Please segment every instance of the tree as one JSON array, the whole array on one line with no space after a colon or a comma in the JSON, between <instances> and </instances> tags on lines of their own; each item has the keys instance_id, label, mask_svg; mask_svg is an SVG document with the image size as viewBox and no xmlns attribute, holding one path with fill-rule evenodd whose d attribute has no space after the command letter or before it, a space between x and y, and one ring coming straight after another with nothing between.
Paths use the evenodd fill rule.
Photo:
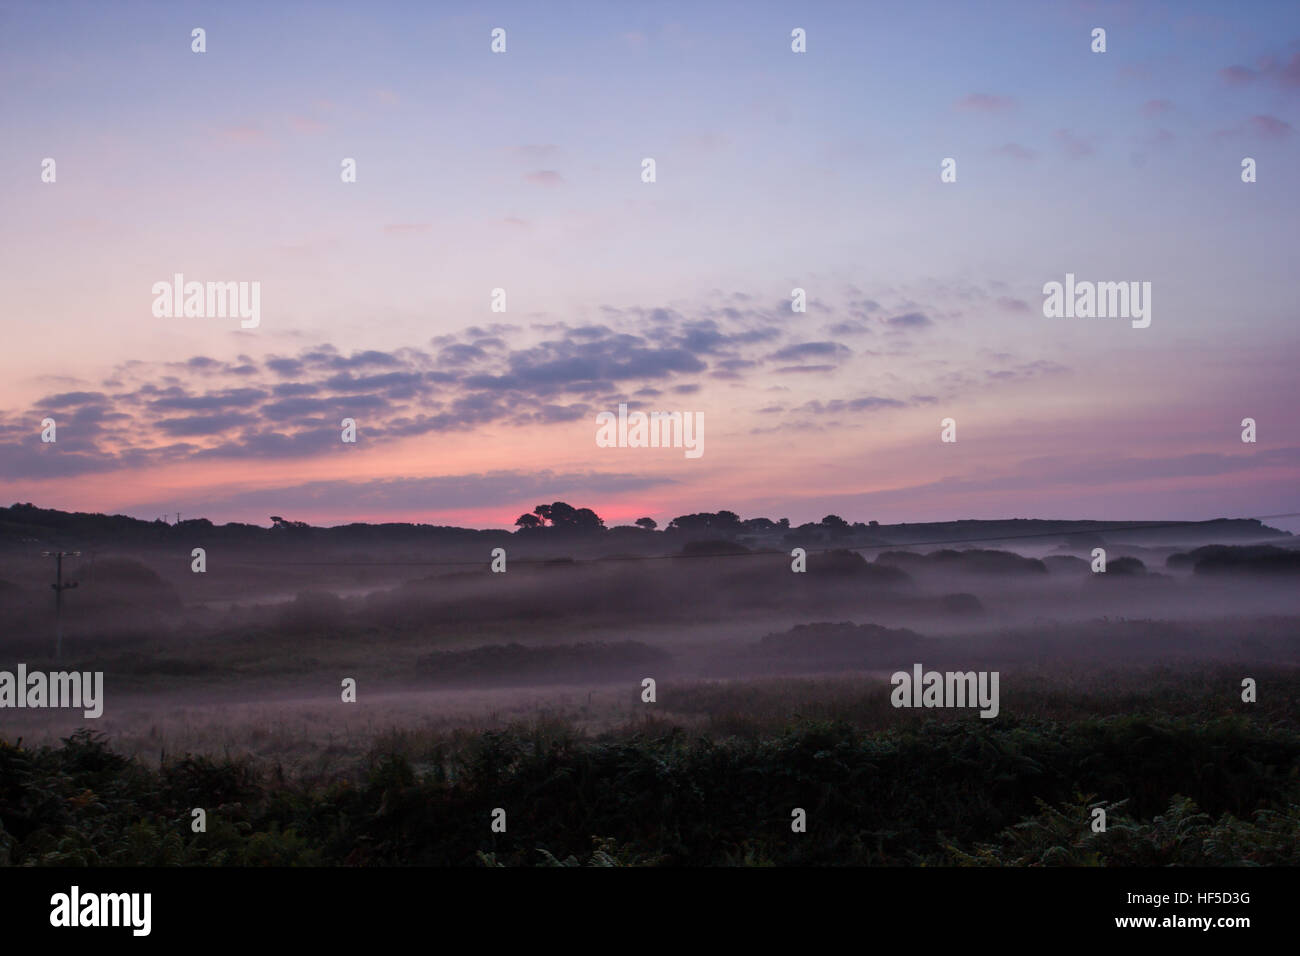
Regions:
<instances>
[{"instance_id":1,"label":"tree","mask_svg":"<svg viewBox=\"0 0 1300 956\"><path fill-rule=\"evenodd\" d=\"M740 533L743 527L737 515L729 510L716 513L700 513L678 516L669 523L667 530L701 534L730 535Z\"/></svg>"},{"instance_id":2,"label":"tree","mask_svg":"<svg viewBox=\"0 0 1300 956\"><path fill-rule=\"evenodd\" d=\"M550 504L538 505L533 512L540 522L549 522L551 528L562 531L589 532L604 530L604 522L595 512L588 508L575 508L567 503L558 501Z\"/></svg>"},{"instance_id":3,"label":"tree","mask_svg":"<svg viewBox=\"0 0 1300 956\"><path fill-rule=\"evenodd\" d=\"M576 509L567 503L558 501L553 503L548 507L546 516L554 528L570 528L575 521Z\"/></svg>"},{"instance_id":4,"label":"tree","mask_svg":"<svg viewBox=\"0 0 1300 956\"><path fill-rule=\"evenodd\" d=\"M592 510L588 508L580 508L575 511L571 519L571 526L573 530L586 531L602 530L604 526L603 520Z\"/></svg>"},{"instance_id":5,"label":"tree","mask_svg":"<svg viewBox=\"0 0 1300 956\"><path fill-rule=\"evenodd\" d=\"M270 516L273 522L273 526L272 530L298 530L307 529L311 527L306 521L290 521L280 516Z\"/></svg>"},{"instance_id":6,"label":"tree","mask_svg":"<svg viewBox=\"0 0 1300 956\"><path fill-rule=\"evenodd\" d=\"M714 522L717 528L726 532L739 532L742 528L741 522L739 516L733 512L724 510L716 513Z\"/></svg>"},{"instance_id":7,"label":"tree","mask_svg":"<svg viewBox=\"0 0 1300 956\"><path fill-rule=\"evenodd\" d=\"M649 531L654 531L657 527L657 523L654 519L647 517L636 519L635 525Z\"/></svg>"},{"instance_id":8,"label":"tree","mask_svg":"<svg viewBox=\"0 0 1300 956\"><path fill-rule=\"evenodd\" d=\"M534 513L526 513L519 516L514 523L524 530L539 528L543 526L543 520Z\"/></svg>"}]
</instances>

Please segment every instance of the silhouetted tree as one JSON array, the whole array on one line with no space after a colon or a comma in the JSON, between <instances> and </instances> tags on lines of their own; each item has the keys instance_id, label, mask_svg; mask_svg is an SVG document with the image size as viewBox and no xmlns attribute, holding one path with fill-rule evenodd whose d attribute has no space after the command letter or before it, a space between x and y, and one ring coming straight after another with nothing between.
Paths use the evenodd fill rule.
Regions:
<instances>
[{"instance_id":1,"label":"silhouetted tree","mask_svg":"<svg viewBox=\"0 0 1300 956\"><path fill-rule=\"evenodd\" d=\"M739 518L734 512L721 511L717 513L701 513L679 516L671 520L666 530L686 532L693 534L705 533L726 535L741 533L744 529Z\"/></svg>"},{"instance_id":2,"label":"silhouetted tree","mask_svg":"<svg viewBox=\"0 0 1300 956\"><path fill-rule=\"evenodd\" d=\"M572 523L574 530L589 531L601 530L605 527L603 520L592 510L588 508L580 508L575 511L572 517Z\"/></svg>"},{"instance_id":3,"label":"silhouetted tree","mask_svg":"<svg viewBox=\"0 0 1300 956\"><path fill-rule=\"evenodd\" d=\"M657 523L653 518L646 517L635 520L635 525L651 532L657 528Z\"/></svg>"},{"instance_id":4,"label":"silhouetted tree","mask_svg":"<svg viewBox=\"0 0 1300 956\"><path fill-rule=\"evenodd\" d=\"M543 504L536 507L533 512L541 521L548 522L553 529L575 532L592 532L604 529L604 522L595 512L588 508L575 508L564 502L557 501L549 505Z\"/></svg>"},{"instance_id":5,"label":"silhouetted tree","mask_svg":"<svg viewBox=\"0 0 1300 956\"><path fill-rule=\"evenodd\" d=\"M273 523L273 530L301 530L310 528L309 523L302 521L290 521L280 516L270 516Z\"/></svg>"}]
</instances>

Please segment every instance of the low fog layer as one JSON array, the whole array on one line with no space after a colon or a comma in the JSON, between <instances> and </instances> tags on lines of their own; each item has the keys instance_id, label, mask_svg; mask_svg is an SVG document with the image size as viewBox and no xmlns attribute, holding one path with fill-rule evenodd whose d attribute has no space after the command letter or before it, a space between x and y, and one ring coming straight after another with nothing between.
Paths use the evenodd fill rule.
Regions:
<instances>
[{"instance_id":1,"label":"low fog layer","mask_svg":"<svg viewBox=\"0 0 1300 956\"><path fill-rule=\"evenodd\" d=\"M389 727L485 722L576 706L594 722L635 713L643 678L654 677L666 701L678 689L706 682L834 675L873 687L917 662L940 669L1000 669L1013 706L1016 674L1162 666L1193 668L1213 663L1289 667L1300 663L1300 548L1291 536L1253 521L1012 535L1007 523L962 522L962 527L895 526L818 538L809 529L731 536L677 535L635 529L595 537L475 531L378 547L373 530L366 541L294 538L290 533L234 542L213 531L199 574L176 526L128 549L100 539L65 560L62 625L63 657L55 662L54 561L40 552L69 544L9 537L0 556L0 668L103 670L107 705L96 729L163 748L234 735L312 739L371 737ZM0 710L0 733L43 739L88 723L67 712ZM339 704L342 679L356 680L360 704Z\"/></svg>"}]
</instances>

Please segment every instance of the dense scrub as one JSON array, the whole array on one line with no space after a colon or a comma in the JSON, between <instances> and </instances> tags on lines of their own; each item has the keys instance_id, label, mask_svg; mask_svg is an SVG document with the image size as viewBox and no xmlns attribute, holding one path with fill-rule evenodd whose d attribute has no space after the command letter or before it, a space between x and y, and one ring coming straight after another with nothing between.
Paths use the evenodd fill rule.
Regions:
<instances>
[{"instance_id":1,"label":"dense scrub","mask_svg":"<svg viewBox=\"0 0 1300 956\"><path fill-rule=\"evenodd\" d=\"M0 743L0 864L363 865L915 864L1038 865L1293 864L1300 861L1300 740L1291 712L1245 716L1216 709L1193 714L1161 712L1060 721L1042 717L927 719L891 729L866 729L845 721L797 720L779 732L731 736L648 723L590 738L563 721L440 736L415 747L380 747L355 772L307 783L237 757L184 757L150 768L115 754L101 739L81 731L54 748ZM496 807L507 810L508 833L492 834L488 822ZM1107 808L1107 832L1091 833L1091 807ZM207 833L191 832L191 810L207 810ZM807 810L807 833L791 832L791 810Z\"/></svg>"}]
</instances>

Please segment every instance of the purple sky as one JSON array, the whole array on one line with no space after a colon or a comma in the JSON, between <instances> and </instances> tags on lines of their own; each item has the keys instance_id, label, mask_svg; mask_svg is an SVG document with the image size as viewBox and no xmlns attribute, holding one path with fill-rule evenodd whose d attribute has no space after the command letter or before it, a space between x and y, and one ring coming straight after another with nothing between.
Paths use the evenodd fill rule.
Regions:
<instances>
[{"instance_id":1,"label":"purple sky","mask_svg":"<svg viewBox=\"0 0 1300 956\"><path fill-rule=\"evenodd\" d=\"M283 4L26 4L0 3L0 191L4 350L0 351L0 498L71 509L261 522L271 513L322 523L388 519L505 526L538 502L565 499L617 522L722 508L803 522L833 511L852 520L911 521L980 517L1191 519L1298 511L1296 250L1300 10L1294 3L826 4ZM618 406L704 415L705 451L597 447L595 415ZM260 282L260 325L242 330L236 317L156 317L152 287L179 272L191 281ZM1151 320L1044 317L1044 285L1077 279L1151 283ZM357 444L339 441L343 417L357 421ZM939 441L943 418L956 419L957 442ZM490 52L494 27L507 30L506 53ZM1107 52L1090 51L1095 26L1107 30ZM792 29L806 30L807 53L791 52ZM1257 443L1240 441L1245 417L1257 421ZM207 52L191 52L192 28L205 29ZM343 159L357 160L357 182L341 182ZM955 158L957 182L941 182L940 163ZM44 418L57 422L57 442L40 441ZM807 312L791 311L793 289L806 289ZM1256 160L1257 182L1241 181L1244 158ZM494 288L506 289L506 312L491 311ZM656 182L642 182L643 158L656 160ZM56 181L42 182L44 159L56 160Z\"/></svg>"}]
</instances>

